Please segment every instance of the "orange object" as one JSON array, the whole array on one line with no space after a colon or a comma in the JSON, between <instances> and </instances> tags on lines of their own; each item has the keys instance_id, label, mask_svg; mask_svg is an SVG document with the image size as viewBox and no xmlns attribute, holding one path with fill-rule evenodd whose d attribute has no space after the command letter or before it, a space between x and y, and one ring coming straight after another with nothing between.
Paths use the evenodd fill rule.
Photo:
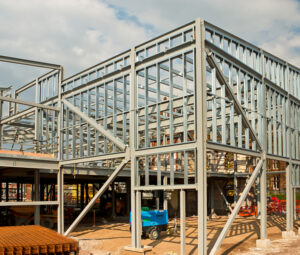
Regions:
<instances>
[{"instance_id":1,"label":"orange object","mask_svg":"<svg viewBox=\"0 0 300 255\"><path fill-rule=\"evenodd\" d=\"M69 254L72 252L78 254L78 242L72 239L66 237L52 230L40 226L33 225L29 226L22 226L4 227L0 227L0 255L5 255L40 254L60 253Z\"/></svg>"},{"instance_id":2,"label":"orange object","mask_svg":"<svg viewBox=\"0 0 300 255\"><path fill-rule=\"evenodd\" d=\"M239 212L239 216L243 217L256 216L257 214L257 206L253 205L251 206L247 206L241 207Z\"/></svg>"},{"instance_id":3,"label":"orange object","mask_svg":"<svg viewBox=\"0 0 300 255\"><path fill-rule=\"evenodd\" d=\"M51 158L55 158L54 154L50 154L36 153L29 152L15 151L4 150L0 150L0 154L4 154L17 155L29 156L40 157Z\"/></svg>"}]
</instances>

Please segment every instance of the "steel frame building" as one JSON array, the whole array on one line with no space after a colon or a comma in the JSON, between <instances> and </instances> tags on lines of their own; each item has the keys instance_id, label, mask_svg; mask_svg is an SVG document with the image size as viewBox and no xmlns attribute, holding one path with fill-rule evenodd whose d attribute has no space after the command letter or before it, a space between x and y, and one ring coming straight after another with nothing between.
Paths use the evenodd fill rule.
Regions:
<instances>
[{"instance_id":1,"label":"steel frame building","mask_svg":"<svg viewBox=\"0 0 300 255\"><path fill-rule=\"evenodd\" d=\"M19 150L43 154L54 154L53 159L34 156L12 156L1 153L0 163L1 167L45 169L58 175L58 201L42 202L36 193L36 201L17 203L35 205L38 216L39 204L58 204L58 231L67 235L73 230L111 183L125 169L130 170L131 190L132 248L141 248L141 195L143 191L164 190L180 190L180 216L181 254L185 254L185 232L186 190L197 190L198 218L198 254L206 254L207 186L207 174L214 171L218 174L217 165L212 170L207 162L210 154L215 152L220 158L225 152L252 158L253 170L248 172L247 183L223 229L209 254L216 254L252 185L257 181L260 195L260 239L267 240L266 228L267 224L266 202L267 196L267 160L285 161L287 208L286 212L287 232L293 231L295 192L300 186L299 166L300 162L299 140L300 124L300 69L265 51L203 20L197 19L192 22L135 47L71 77L64 79L62 66L1 56L0 61L50 68L52 71L17 90L9 96L1 95L1 150L13 145ZM64 231L63 203L64 174L71 173L75 168L88 172L94 169L110 176L94 197L68 229ZM21 95L30 90L35 96L34 102L23 100ZM4 116L3 103L8 104L8 115ZM1 207L16 203L2 202ZM35 171L37 183L39 171ZM190 160L194 162L193 166L188 165ZM163 208L168 208L166 199Z\"/></svg>"}]
</instances>

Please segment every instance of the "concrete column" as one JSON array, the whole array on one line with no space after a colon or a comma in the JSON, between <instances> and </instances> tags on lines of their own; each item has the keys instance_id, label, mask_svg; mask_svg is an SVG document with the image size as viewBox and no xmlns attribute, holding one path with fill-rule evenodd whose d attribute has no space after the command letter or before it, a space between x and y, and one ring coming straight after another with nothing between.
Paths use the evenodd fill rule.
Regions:
<instances>
[{"instance_id":1,"label":"concrete column","mask_svg":"<svg viewBox=\"0 0 300 255\"><path fill-rule=\"evenodd\" d=\"M37 168L34 172L34 201L40 201L40 173L38 169ZM35 206L34 217L34 224L36 225L40 225L40 206L38 205Z\"/></svg>"}]
</instances>

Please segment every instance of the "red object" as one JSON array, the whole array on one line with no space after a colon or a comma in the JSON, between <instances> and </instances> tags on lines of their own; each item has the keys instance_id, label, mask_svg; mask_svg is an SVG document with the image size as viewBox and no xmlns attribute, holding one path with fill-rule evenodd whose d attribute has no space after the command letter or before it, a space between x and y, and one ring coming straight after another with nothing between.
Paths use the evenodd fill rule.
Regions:
<instances>
[{"instance_id":1,"label":"red object","mask_svg":"<svg viewBox=\"0 0 300 255\"><path fill-rule=\"evenodd\" d=\"M267 214L281 213L285 213L285 200L280 200L276 197L271 197L270 202L267 203Z\"/></svg>"},{"instance_id":2,"label":"red object","mask_svg":"<svg viewBox=\"0 0 300 255\"><path fill-rule=\"evenodd\" d=\"M239 212L239 216L243 217L256 216L257 214L257 206L253 205L249 206L243 206L241 207Z\"/></svg>"}]
</instances>

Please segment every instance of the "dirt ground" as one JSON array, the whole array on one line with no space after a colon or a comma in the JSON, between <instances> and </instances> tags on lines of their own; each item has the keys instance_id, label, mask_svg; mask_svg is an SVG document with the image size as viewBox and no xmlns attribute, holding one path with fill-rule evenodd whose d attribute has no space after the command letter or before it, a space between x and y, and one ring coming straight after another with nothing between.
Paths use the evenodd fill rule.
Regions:
<instances>
[{"instance_id":1,"label":"dirt ground","mask_svg":"<svg viewBox=\"0 0 300 255\"><path fill-rule=\"evenodd\" d=\"M239 218L235 220L222 245L217 254L246 254L250 255L259 254L278 254L284 252L287 254L300 254L300 239L288 240L281 240L281 231L285 231L285 216L275 215L268 217L268 227L267 229L268 237L272 242L271 249L266 250L255 249L256 241L259 237L259 220L251 217L245 218ZM130 240L129 224L124 220L116 220L109 223L99 224L95 227L87 226L80 226L71 235L80 241L81 254L93 254L128 255L139 254L133 252L125 251L124 247L130 244ZM165 232L162 233L160 239L156 241L148 239L142 239L142 244L152 246L152 251L145 253L148 255L171 255L180 254L180 236L179 227L177 233L169 235ZM197 216L186 218L186 254L197 254ZM207 222L207 243L209 252L227 220L227 217L220 217ZM173 225L172 219L168 225ZM295 231L297 231L298 224L296 225Z\"/></svg>"}]
</instances>

